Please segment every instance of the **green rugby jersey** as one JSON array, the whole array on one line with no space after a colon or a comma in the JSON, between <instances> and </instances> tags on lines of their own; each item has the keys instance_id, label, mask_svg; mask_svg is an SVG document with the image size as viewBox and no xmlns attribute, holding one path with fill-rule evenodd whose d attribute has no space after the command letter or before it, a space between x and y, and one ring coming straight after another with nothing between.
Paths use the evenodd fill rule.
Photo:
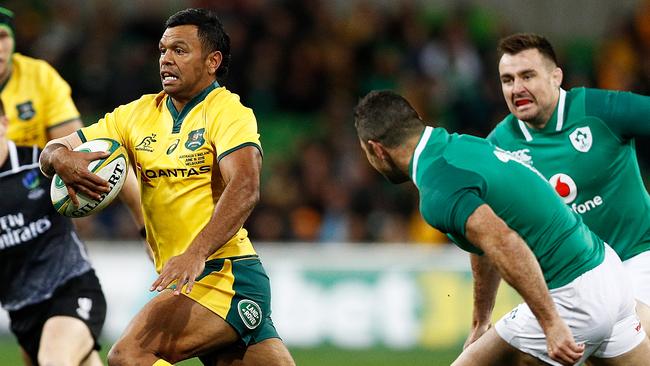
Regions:
<instances>
[{"instance_id":1,"label":"green rugby jersey","mask_svg":"<svg viewBox=\"0 0 650 366\"><path fill-rule=\"evenodd\" d=\"M604 259L604 243L584 225L579 216L570 211L541 175L509 154L483 139L466 135L450 134L442 128L426 127L411 160L409 169L411 177L420 192L420 211L428 224L448 234L460 248L470 252L481 254L480 250L465 238L465 225L468 217L482 204L488 204L494 212L525 240L539 262L547 284L550 289L565 285L583 273L599 265Z\"/></svg>"},{"instance_id":2,"label":"green rugby jersey","mask_svg":"<svg viewBox=\"0 0 650 366\"><path fill-rule=\"evenodd\" d=\"M546 126L539 130L531 128L511 114L504 119L492 132L488 138L491 142L517 156L541 172L571 209L582 216L583 221L625 260L650 249L650 198L643 184L637 161L633 136L650 135L650 98L632 93L582 88L576 88L567 92L561 89L558 105ZM540 204L544 202L540 197Z\"/></svg>"}]
</instances>

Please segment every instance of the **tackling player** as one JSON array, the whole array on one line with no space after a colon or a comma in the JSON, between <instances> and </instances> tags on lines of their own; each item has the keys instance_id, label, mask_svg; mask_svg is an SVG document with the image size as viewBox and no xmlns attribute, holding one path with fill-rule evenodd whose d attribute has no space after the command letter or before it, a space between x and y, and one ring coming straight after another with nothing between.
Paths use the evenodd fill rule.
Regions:
<instances>
[{"instance_id":1,"label":"tackling player","mask_svg":"<svg viewBox=\"0 0 650 366\"><path fill-rule=\"evenodd\" d=\"M42 169L50 175L55 172L78 192L98 195L107 184L86 170L77 175L75 166L84 166L92 155L69 151L87 139L106 137L117 140L128 150L131 163L137 168L149 244L152 248L158 277L150 288L161 292L139 312L109 353L108 365L167 365L199 355L204 364L293 365L293 360L277 333L271 319L270 282L242 225L259 199L259 185L262 156L256 120L252 111L241 104L238 97L219 84L217 79L226 76L230 59L230 40L216 14L202 9L187 9L170 17L159 43L160 54L159 65L163 91L155 95L148 95L114 110L97 123L67 137L49 143L41 158Z\"/></svg>"},{"instance_id":2,"label":"tackling player","mask_svg":"<svg viewBox=\"0 0 650 366\"><path fill-rule=\"evenodd\" d=\"M411 180L420 191L420 210L428 224L446 233L463 249L470 252L475 283L475 322L490 318L501 276L516 289L525 301L463 351L453 365L496 365L531 364L572 365L589 357L592 362L610 365L650 365L650 343L639 323L632 290L620 284L627 282L627 275L616 253L584 225L579 216L566 207L541 175L506 152L477 137L452 134L441 128L427 127L407 101L394 92L372 92L362 99L355 109L354 118L361 145L373 167L395 184Z\"/></svg>"},{"instance_id":3,"label":"tackling player","mask_svg":"<svg viewBox=\"0 0 650 366\"><path fill-rule=\"evenodd\" d=\"M566 91L561 88L563 73L558 66L554 50L548 40L537 34L514 34L501 40L498 47L500 56L499 72L504 98L511 113L493 130L488 139L498 146L509 151L542 173L569 207L583 218L584 222L616 251L630 275L636 299L642 302L637 308L645 329L650 329L650 310L645 304L650 305L650 199L642 180L636 156L634 137L650 135L650 97L624 92L584 88L577 88Z\"/></svg>"}]
</instances>

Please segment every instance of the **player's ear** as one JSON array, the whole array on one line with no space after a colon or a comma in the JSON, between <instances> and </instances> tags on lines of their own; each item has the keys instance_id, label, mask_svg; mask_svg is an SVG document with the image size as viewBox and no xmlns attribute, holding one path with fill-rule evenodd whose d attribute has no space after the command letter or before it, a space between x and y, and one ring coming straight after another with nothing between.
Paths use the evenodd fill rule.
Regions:
<instances>
[{"instance_id":1,"label":"player's ear","mask_svg":"<svg viewBox=\"0 0 650 366\"><path fill-rule=\"evenodd\" d=\"M384 160L388 157L388 153L384 147L380 142L372 140L368 140L368 144L369 146L372 151L373 155L377 156L379 159Z\"/></svg>"},{"instance_id":2,"label":"player's ear","mask_svg":"<svg viewBox=\"0 0 650 366\"><path fill-rule=\"evenodd\" d=\"M552 77L554 85L554 86L559 88L561 86L563 79L563 72L561 68L557 67L556 66L552 72Z\"/></svg>"},{"instance_id":3,"label":"player's ear","mask_svg":"<svg viewBox=\"0 0 650 366\"><path fill-rule=\"evenodd\" d=\"M216 74L217 71L223 59L223 54L219 51L214 51L209 54L206 61L209 72L211 75Z\"/></svg>"}]
</instances>

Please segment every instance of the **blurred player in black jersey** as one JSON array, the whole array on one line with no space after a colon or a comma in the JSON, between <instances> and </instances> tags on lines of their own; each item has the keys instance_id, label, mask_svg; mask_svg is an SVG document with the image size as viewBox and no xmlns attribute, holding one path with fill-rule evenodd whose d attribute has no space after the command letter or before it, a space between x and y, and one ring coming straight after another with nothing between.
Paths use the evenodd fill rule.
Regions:
<instances>
[{"instance_id":1,"label":"blurred player in black jersey","mask_svg":"<svg viewBox=\"0 0 650 366\"><path fill-rule=\"evenodd\" d=\"M12 330L33 365L103 365L97 352L99 348L98 339L105 320L106 303L100 284L88 259L85 247L76 234L71 220L57 213L54 209L49 196L50 180L40 173L38 162L40 151L38 147L18 147L7 138L8 120L0 101L0 191L2 195L0 202L0 282L0 305L9 312Z\"/></svg>"}]
</instances>

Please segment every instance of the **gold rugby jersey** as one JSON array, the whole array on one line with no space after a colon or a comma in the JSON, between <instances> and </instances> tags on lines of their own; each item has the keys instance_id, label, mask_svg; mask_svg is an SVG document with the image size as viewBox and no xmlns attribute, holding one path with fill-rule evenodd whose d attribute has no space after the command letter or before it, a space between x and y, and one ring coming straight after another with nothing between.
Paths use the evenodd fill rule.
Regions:
<instances>
[{"instance_id":1,"label":"gold rugby jersey","mask_svg":"<svg viewBox=\"0 0 650 366\"><path fill-rule=\"evenodd\" d=\"M47 141L47 130L79 118L79 113L71 97L71 89L67 82L58 74L56 70L45 61L32 58L16 53L12 54L12 71L11 75L1 90L0 95L9 121L8 138L12 140L18 145L37 145L43 149Z\"/></svg>"},{"instance_id":2,"label":"gold rugby jersey","mask_svg":"<svg viewBox=\"0 0 650 366\"><path fill-rule=\"evenodd\" d=\"M123 144L129 153L130 163L134 164L140 185L148 241L153 251L156 269L159 273L168 259L183 253L209 221L219 198L225 186L218 169L218 161L229 153L246 146L254 146L261 150L256 120L252 110L243 106L237 96L215 82L188 103L179 114L164 91L156 95L146 95L135 101L119 107L95 124L79 130L79 135L83 141L103 137L112 138ZM207 259L256 254L245 229L241 228L232 238Z\"/></svg>"}]
</instances>

